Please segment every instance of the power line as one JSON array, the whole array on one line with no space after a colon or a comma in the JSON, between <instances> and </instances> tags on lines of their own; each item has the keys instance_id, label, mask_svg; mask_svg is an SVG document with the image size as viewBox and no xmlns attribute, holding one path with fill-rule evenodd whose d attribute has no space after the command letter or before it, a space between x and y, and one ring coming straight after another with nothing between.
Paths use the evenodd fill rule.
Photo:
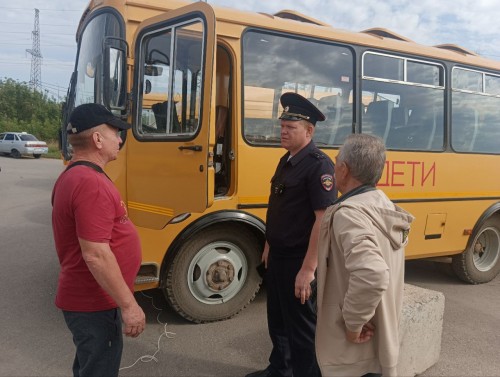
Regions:
<instances>
[{"instance_id":1,"label":"power line","mask_svg":"<svg viewBox=\"0 0 500 377\"><path fill-rule=\"evenodd\" d=\"M47 82L42 82L42 86L43 85L51 87L58 89L65 89L67 88L56 84L46 83Z\"/></svg>"}]
</instances>

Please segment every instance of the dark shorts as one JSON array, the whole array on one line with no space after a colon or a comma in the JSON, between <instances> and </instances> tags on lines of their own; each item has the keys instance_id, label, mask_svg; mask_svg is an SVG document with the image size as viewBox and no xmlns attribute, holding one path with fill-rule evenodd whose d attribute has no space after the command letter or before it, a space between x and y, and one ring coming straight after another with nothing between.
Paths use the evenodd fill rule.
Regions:
<instances>
[{"instance_id":1,"label":"dark shorts","mask_svg":"<svg viewBox=\"0 0 500 377\"><path fill-rule=\"evenodd\" d=\"M73 335L73 341L76 347L76 353L73 365L73 377L81 377L118 376L123 346L121 315L119 309L112 309L110 310L95 312L79 312L63 311L64 318L69 329Z\"/></svg>"}]
</instances>

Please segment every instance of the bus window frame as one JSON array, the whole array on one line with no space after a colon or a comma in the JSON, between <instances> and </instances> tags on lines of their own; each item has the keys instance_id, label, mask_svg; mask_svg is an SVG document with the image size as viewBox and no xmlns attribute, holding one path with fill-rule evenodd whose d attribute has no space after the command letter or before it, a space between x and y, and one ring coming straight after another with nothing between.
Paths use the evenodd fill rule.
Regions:
<instances>
[{"instance_id":1,"label":"bus window frame","mask_svg":"<svg viewBox=\"0 0 500 377\"><path fill-rule=\"evenodd\" d=\"M364 50L361 55L361 79L364 80L364 79L371 80L415 86L446 90L446 66L442 62L438 62L430 60L425 60L401 55L386 53L375 50ZM367 76L364 74L365 62L365 55L375 55L384 56L403 60L404 77L404 81L398 80L394 80L375 77L371 76ZM428 65L437 66L442 68L442 85L434 85L407 81L407 62L409 61Z\"/></svg>"},{"instance_id":2,"label":"bus window frame","mask_svg":"<svg viewBox=\"0 0 500 377\"><path fill-rule=\"evenodd\" d=\"M484 95L491 97L496 97L500 98L500 93L498 94L490 93L486 91L486 86L485 82L486 80L486 76L492 76L500 78L500 72L493 72L485 70L481 70L478 68L472 68L461 65L454 65L451 70L451 91L457 91L467 93L477 94ZM453 88L453 72L456 70L461 70L479 73L482 75L482 92L470 90L457 88Z\"/></svg>"},{"instance_id":3,"label":"bus window frame","mask_svg":"<svg viewBox=\"0 0 500 377\"><path fill-rule=\"evenodd\" d=\"M135 138L142 142L175 142L190 141L197 138L202 128L202 120L205 113L203 106L204 99L205 71L205 64L207 53L207 21L203 13L195 11L164 21L150 25L141 30L135 38L135 59L133 105L133 125L132 130ZM151 35L158 34L164 31L169 31L173 33L173 41L176 42L176 29L191 25L199 21L204 29L202 30L201 63L200 72L201 70L200 105L197 130L193 133L176 135L170 134L147 134L138 132L139 122L142 122L142 104L144 89L144 57L143 55L144 39ZM169 92L173 87L173 75L169 75ZM168 108L167 113L171 114L171 107L172 101L168 99ZM175 52L175 47L172 43L170 47L170 53Z\"/></svg>"}]
</instances>

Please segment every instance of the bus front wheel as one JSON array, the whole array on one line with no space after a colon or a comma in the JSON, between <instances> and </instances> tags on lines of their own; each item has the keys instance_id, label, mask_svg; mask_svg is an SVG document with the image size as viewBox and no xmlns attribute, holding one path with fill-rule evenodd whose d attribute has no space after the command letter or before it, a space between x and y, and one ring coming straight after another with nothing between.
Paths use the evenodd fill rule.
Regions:
<instances>
[{"instance_id":1,"label":"bus front wheel","mask_svg":"<svg viewBox=\"0 0 500 377\"><path fill-rule=\"evenodd\" d=\"M500 216L488 218L475 234L470 247L463 253L452 258L452 266L455 273L461 280L473 284L479 284L488 282L495 278L500 271Z\"/></svg>"},{"instance_id":2,"label":"bus front wheel","mask_svg":"<svg viewBox=\"0 0 500 377\"><path fill-rule=\"evenodd\" d=\"M181 315L188 320L198 323L211 322L230 318L238 313L251 302L260 288L261 280L256 268L260 261L262 246L258 239L252 232L245 228L237 225L229 226L222 224L204 230L193 236L178 249L167 267L167 273L163 291L170 305Z\"/></svg>"}]
</instances>

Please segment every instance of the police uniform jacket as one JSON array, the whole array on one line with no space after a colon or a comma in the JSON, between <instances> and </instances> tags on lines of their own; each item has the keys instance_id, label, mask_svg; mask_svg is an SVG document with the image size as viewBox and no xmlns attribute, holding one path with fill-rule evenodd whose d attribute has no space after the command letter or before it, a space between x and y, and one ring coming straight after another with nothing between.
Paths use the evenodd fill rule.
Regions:
<instances>
[{"instance_id":1,"label":"police uniform jacket","mask_svg":"<svg viewBox=\"0 0 500 377\"><path fill-rule=\"evenodd\" d=\"M332 204L336 197L336 192L333 179L334 165L330 158L317 148L312 141L289 160L290 152L286 153L280 160L275 173L271 181L271 190L267 215L266 227L266 235L273 257L304 257L307 251L310 235L315 219L314 210L325 209Z\"/></svg>"}]
</instances>

